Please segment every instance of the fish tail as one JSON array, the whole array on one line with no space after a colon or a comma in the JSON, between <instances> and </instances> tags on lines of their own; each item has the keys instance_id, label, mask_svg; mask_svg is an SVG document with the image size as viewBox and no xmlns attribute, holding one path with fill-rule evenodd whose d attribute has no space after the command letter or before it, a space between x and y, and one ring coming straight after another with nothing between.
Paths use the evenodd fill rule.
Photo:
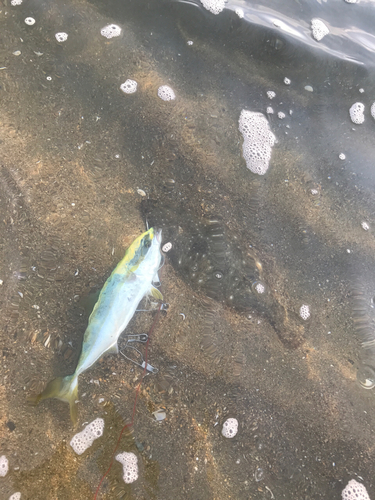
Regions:
<instances>
[{"instance_id":1,"label":"fish tail","mask_svg":"<svg viewBox=\"0 0 375 500\"><path fill-rule=\"evenodd\" d=\"M76 401L78 397L78 376L74 374L66 377L59 377L49 382L45 388L40 394L28 397L28 402L35 406L41 401L51 398L56 398L69 403L70 407L70 414L73 424L76 424L77 420L77 408Z\"/></svg>"}]
</instances>

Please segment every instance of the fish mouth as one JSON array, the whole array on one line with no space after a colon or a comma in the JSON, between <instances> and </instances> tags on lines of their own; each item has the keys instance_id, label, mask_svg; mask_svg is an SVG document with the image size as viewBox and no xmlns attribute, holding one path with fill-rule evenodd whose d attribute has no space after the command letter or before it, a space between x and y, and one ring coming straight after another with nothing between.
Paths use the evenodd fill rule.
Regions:
<instances>
[{"instance_id":1,"label":"fish mouth","mask_svg":"<svg viewBox=\"0 0 375 500\"><path fill-rule=\"evenodd\" d=\"M156 229L155 232L155 236L158 243L161 243L162 239L162 229Z\"/></svg>"}]
</instances>

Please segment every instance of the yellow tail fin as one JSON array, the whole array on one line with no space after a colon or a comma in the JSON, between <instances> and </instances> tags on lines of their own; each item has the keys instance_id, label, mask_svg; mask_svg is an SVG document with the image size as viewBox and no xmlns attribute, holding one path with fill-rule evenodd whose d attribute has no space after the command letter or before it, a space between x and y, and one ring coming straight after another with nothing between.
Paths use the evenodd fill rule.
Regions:
<instances>
[{"instance_id":1,"label":"yellow tail fin","mask_svg":"<svg viewBox=\"0 0 375 500\"><path fill-rule=\"evenodd\" d=\"M75 425L77 421L77 408L76 401L78 397L78 377L74 374L63 378L61 377L57 378L49 382L44 390L38 395L29 397L28 400L30 404L37 405L41 401L51 398L56 398L69 403L70 407L70 414L73 424Z\"/></svg>"}]
</instances>

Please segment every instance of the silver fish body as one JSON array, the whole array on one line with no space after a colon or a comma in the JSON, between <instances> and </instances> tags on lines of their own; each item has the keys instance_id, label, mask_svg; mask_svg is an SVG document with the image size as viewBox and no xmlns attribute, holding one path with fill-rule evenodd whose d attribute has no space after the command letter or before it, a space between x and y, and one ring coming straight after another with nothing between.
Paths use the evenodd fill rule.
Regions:
<instances>
[{"instance_id":1,"label":"silver fish body","mask_svg":"<svg viewBox=\"0 0 375 500\"><path fill-rule=\"evenodd\" d=\"M36 404L40 401L50 398L56 398L69 402L71 417L75 424L77 418L77 411L75 401L78 397L78 376L89 368L105 353L118 353L118 337L126 328L144 295L151 294L161 300L163 295L151 284L157 275L161 260L161 231L157 232L151 228L136 239L128 249L124 257L114 270L101 291L97 302L90 316L87 328L84 335L82 350L75 372L69 376L52 380L41 394L30 400Z\"/></svg>"}]
</instances>

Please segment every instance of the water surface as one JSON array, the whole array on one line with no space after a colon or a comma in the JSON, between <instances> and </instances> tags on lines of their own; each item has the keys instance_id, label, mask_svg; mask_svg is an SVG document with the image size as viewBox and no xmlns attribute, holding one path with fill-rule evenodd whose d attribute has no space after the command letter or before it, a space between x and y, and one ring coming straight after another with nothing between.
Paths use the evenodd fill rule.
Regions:
<instances>
[{"instance_id":1,"label":"water surface","mask_svg":"<svg viewBox=\"0 0 375 500\"><path fill-rule=\"evenodd\" d=\"M130 486L123 484L121 465L116 462L102 487L99 498L170 499L340 499L343 487L353 478L363 483L374 499L374 392L360 387L356 374L370 376L374 363L373 352L360 344L373 338L375 176L373 170L375 122L369 109L375 100L374 69L374 5L370 2L228 2L218 16L207 11L200 2L92 1L25 1L15 7L5 0L0 1L0 196L1 414L0 455L7 455L10 470L0 481L2 498L21 491L23 499L91 499L108 465L121 428L130 419L141 369L119 355L107 357L79 378L79 428L98 417L105 419L104 436L78 458L68 444L75 432L69 419L68 405L53 399L31 409L25 399L54 377L74 372L87 322L88 305L133 240L150 224L163 228L164 241L173 243L160 276L168 311L160 317L149 349L149 361L160 372L147 376L142 387L132 434L123 437L118 451L132 451L138 455L140 478ZM264 114L276 139L267 173L261 176L246 169L238 120L243 109ZM152 325L153 313L137 313L126 333L146 333ZM239 420L239 432L233 440L222 437L221 427L228 416ZM320 42L312 37L311 19L321 19L330 31ZM365 105L363 124L352 123L348 109L357 101ZM177 98L165 102L157 96L159 86L170 85ZM111 23L121 28L121 36L107 39L100 31ZM119 87L129 78L137 82L137 92L126 95ZM167 418L157 423L151 412L165 407ZM310 317L304 321L299 312L302 305L309 306ZM62 31L69 35L63 43L54 36ZM25 24L26 17L35 18L35 24ZM234 11L241 7L243 19Z\"/></svg>"}]
</instances>

